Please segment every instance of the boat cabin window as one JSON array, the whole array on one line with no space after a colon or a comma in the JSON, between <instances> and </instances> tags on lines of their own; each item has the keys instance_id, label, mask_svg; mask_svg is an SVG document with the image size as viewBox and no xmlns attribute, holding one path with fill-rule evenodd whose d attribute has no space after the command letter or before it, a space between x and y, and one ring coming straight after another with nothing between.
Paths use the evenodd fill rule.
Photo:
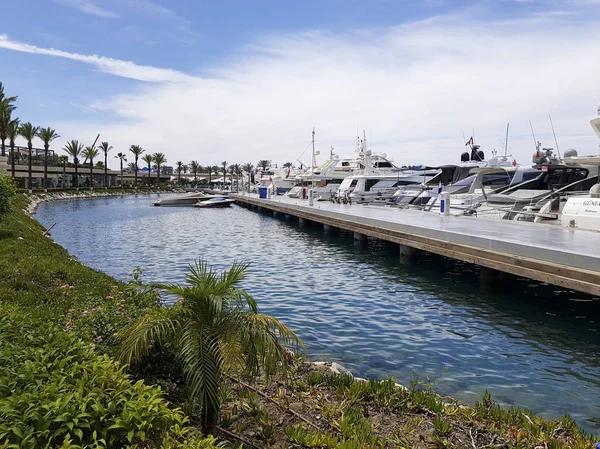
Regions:
<instances>
[{"instance_id":1,"label":"boat cabin window","mask_svg":"<svg viewBox=\"0 0 600 449\"><path fill-rule=\"evenodd\" d=\"M511 179L512 179L512 175L507 173L498 173L496 174L490 174L484 175L482 182L483 186L504 186L510 183Z\"/></svg>"},{"instance_id":2,"label":"boat cabin window","mask_svg":"<svg viewBox=\"0 0 600 449\"><path fill-rule=\"evenodd\" d=\"M544 181L547 189L560 189L578 181L581 181L587 178L589 172L587 169L577 168L564 168L560 167L553 170L544 177Z\"/></svg>"},{"instance_id":3,"label":"boat cabin window","mask_svg":"<svg viewBox=\"0 0 600 449\"><path fill-rule=\"evenodd\" d=\"M378 168L393 168L393 164L387 161L376 161L374 165Z\"/></svg>"},{"instance_id":4,"label":"boat cabin window","mask_svg":"<svg viewBox=\"0 0 600 449\"><path fill-rule=\"evenodd\" d=\"M524 172L522 175L522 182L529 181L534 179L540 176L540 172L538 171L527 171L529 172Z\"/></svg>"},{"instance_id":5,"label":"boat cabin window","mask_svg":"<svg viewBox=\"0 0 600 449\"><path fill-rule=\"evenodd\" d=\"M373 186L379 182L379 180L375 179L367 179L365 185L365 191L369 191Z\"/></svg>"}]
</instances>

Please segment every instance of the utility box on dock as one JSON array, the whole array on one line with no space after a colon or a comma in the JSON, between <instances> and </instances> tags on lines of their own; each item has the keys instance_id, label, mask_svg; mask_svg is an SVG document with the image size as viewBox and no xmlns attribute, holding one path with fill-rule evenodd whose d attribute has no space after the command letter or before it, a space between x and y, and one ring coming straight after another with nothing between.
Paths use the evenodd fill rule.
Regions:
<instances>
[{"instance_id":1,"label":"utility box on dock","mask_svg":"<svg viewBox=\"0 0 600 449\"><path fill-rule=\"evenodd\" d=\"M448 192L441 192L440 195L440 214L448 216L450 213L450 193Z\"/></svg>"}]
</instances>

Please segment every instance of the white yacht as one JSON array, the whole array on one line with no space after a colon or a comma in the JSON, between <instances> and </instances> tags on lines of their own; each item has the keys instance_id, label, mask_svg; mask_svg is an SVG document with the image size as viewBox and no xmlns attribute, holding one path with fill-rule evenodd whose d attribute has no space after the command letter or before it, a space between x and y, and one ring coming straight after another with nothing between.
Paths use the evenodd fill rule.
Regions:
<instances>
[{"instance_id":1,"label":"white yacht","mask_svg":"<svg viewBox=\"0 0 600 449\"><path fill-rule=\"evenodd\" d=\"M305 198L309 189L313 188L313 197L317 200L329 200L332 195L337 191L344 179L356 172L362 172L364 168L362 158L341 158L333 153L332 147L329 159L319 166L312 169L310 168L295 177L294 181L296 185L285 195L295 198Z\"/></svg>"}]
</instances>

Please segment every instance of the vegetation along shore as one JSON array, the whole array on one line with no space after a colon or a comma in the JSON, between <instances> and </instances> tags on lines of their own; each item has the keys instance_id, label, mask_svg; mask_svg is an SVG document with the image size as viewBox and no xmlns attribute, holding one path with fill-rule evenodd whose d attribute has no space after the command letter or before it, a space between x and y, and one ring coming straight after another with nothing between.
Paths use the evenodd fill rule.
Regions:
<instances>
[{"instance_id":1,"label":"vegetation along shore","mask_svg":"<svg viewBox=\"0 0 600 449\"><path fill-rule=\"evenodd\" d=\"M391 379L381 381L357 379L336 364L312 363L302 356L302 346L292 331L273 318L260 314L253 298L238 287L247 266L238 263L224 273L215 272L202 261L191 267L184 285L151 285L139 267L130 273L130 282L123 283L81 264L50 239L46 230L25 212L38 199L15 193L10 176L0 176L0 414L0 447L210 448L219 446L246 447L385 448L594 448L594 437L581 431L569 417L549 421L523 410L500 408L488 394L472 408L437 395L429 385L416 381L406 389ZM161 291L176 296L175 306L161 306Z\"/></svg>"}]
</instances>

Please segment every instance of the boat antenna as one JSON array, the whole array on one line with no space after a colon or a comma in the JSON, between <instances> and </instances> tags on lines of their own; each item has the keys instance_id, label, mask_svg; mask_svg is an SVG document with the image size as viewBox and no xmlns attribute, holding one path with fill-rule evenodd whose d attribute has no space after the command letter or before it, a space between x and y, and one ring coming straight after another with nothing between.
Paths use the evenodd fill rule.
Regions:
<instances>
[{"instance_id":1,"label":"boat antenna","mask_svg":"<svg viewBox=\"0 0 600 449\"><path fill-rule=\"evenodd\" d=\"M505 149L504 156L506 157L508 152L507 148L508 144L509 132L509 123L507 123L506 135L505 144Z\"/></svg>"},{"instance_id":2,"label":"boat antenna","mask_svg":"<svg viewBox=\"0 0 600 449\"><path fill-rule=\"evenodd\" d=\"M466 137L464 131L465 130L462 130L463 140L463 142L466 142Z\"/></svg>"},{"instance_id":3,"label":"boat antenna","mask_svg":"<svg viewBox=\"0 0 600 449\"><path fill-rule=\"evenodd\" d=\"M476 140L475 136L475 132L473 127L473 135L472 133L473 139L473 144L475 144L475 140Z\"/></svg>"},{"instance_id":4,"label":"boat antenna","mask_svg":"<svg viewBox=\"0 0 600 449\"><path fill-rule=\"evenodd\" d=\"M532 124L531 119L529 119L529 122L532 134L534 141L534 145L536 152L538 149L538 143L534 133L534 130Z\"/></svg>"},{"instance_id":5,"label":"boat antenna","mask_svg":"<svg viewBox=\"0 0 600 449\"><path fill-rule=\"evenodd\" d=\"M558 157L560 160L560 152L559 147L552 120L550 113L548 113L551 126L553 133L554 138L557 150Z\"/></svg>"}]
</instances>

